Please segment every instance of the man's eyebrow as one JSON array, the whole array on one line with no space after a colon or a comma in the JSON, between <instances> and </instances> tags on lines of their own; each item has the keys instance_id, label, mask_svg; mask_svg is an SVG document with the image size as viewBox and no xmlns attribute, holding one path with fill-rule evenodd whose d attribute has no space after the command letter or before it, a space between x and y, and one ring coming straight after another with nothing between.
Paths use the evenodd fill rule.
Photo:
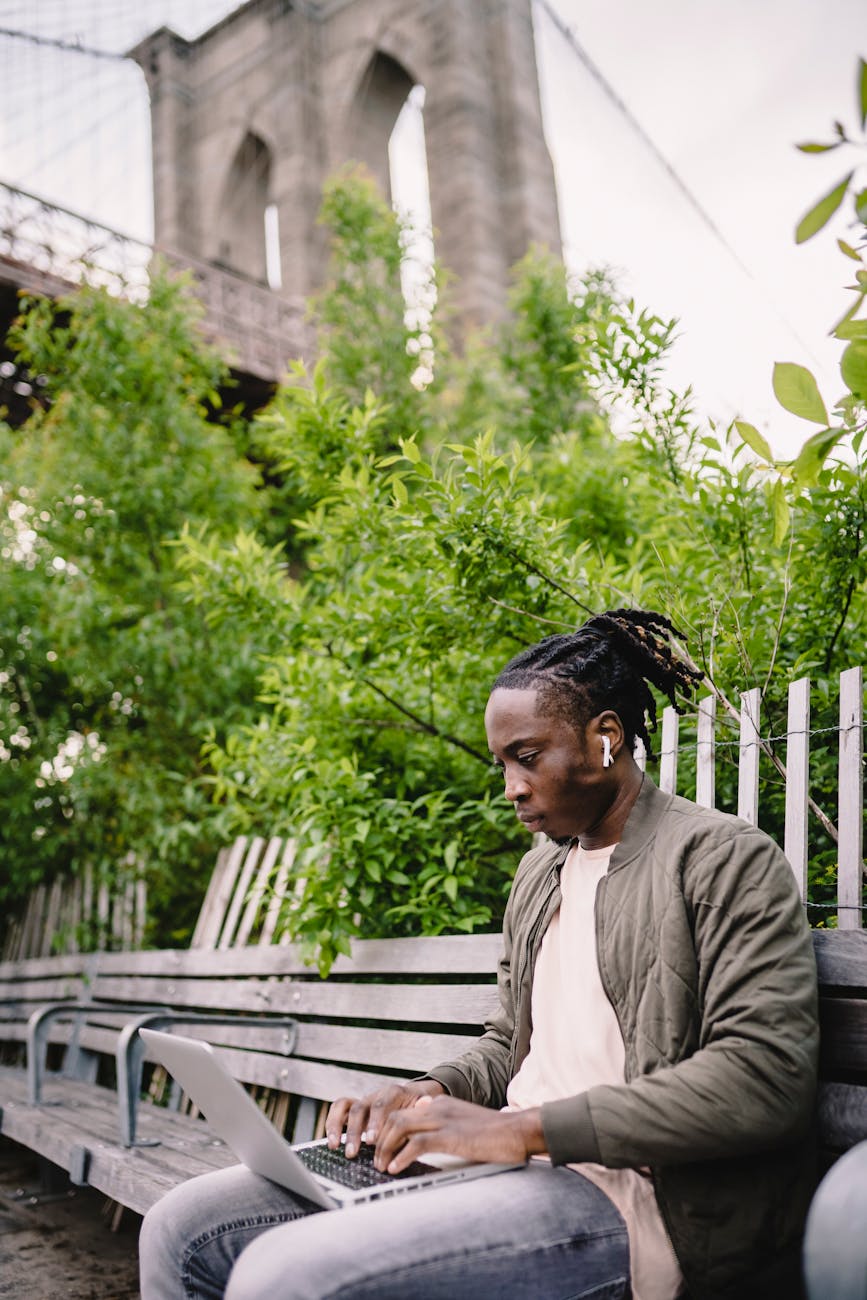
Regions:
<instances>
[{"instance_id":1,"label":"man's eyebrow","mask_svg":"<svg viewBox=\"0 0 867 1300\"><path fill-rule=\"evenodd\" d=\"M516 753L526 746L539 746L542 741L532 736L524 738L516 738L503 747L502 753L507 754ZM489 751L495 760L497 756L493 751Z\"/></svg>"}]
</instances>

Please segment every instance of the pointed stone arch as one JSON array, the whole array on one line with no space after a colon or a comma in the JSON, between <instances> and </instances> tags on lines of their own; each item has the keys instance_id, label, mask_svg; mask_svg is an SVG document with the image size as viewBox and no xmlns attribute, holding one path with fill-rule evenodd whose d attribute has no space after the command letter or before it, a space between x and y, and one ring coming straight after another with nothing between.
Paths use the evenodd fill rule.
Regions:
<instances>
[{"instance_id":1,"label":"pointed stone arch","mask_svg":"<svg viewBox=\"0 0 867 1300\"><path fill-rule=\"evenodd\" d=\"M264 284L267 280L265 232L265 213L271 199L273 152L260 135L252 130L246 130L230 161L214 215L215 225L211 242L214 250L213 259L216 263L243 274Z\"/></svg>"},{"instance_id":2,"label":"pointed stone arch","mask_svg":"<svg viewBox=\"0 0 867 1300\"><path fill-rule=\"evenodd\" d=\"M398 117L416 82L401 63L381 50L376 50L371 56L360 79L349 111L347 127L347 149L353 159L363 163L374 177L383 193L390 198L391 190L388 151L388 143Z\"/></svg>"}]
</instances>

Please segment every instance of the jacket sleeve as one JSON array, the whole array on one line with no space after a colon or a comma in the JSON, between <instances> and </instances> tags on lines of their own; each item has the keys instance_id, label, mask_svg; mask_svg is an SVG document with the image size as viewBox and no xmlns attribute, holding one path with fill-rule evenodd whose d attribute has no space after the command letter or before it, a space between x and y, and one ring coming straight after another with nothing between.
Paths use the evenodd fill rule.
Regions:
<instances>
[{"instance_id":1,"label":"jacket sleeve","mask_svg":"<svg viewBox=\"0 0 867 1300\"><path fill-rule=\"evenodd\" d=\"M817 987L812 942L790 867L778 847L759 830L728 818L707 843L685 854L682 870L683 902L691 918L694 936L700 1033L697 1049L684 1059L621 1085L595 1087L577 1096L542 1106L542 1121L550 1155L555 1163L593 1160L612 1167L662 1165L735 1156L790 1143L808 1132L813 1110L818 1050Z\"/></svg>"}]
</instances>

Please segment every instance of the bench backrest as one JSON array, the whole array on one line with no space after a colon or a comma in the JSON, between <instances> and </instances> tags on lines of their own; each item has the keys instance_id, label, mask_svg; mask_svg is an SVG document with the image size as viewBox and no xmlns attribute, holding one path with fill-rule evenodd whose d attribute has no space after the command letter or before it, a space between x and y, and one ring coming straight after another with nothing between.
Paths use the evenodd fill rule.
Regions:
<instances>
[{"instance_id":1,"label":"bench backrest","mask_svg":"<svg viewBox=\"0 0 867 1300\"><path fill-rule=\"evenodd\" d=\"M207 1038L224 1048L230 1069L244 1082L323 1101L369 1089L390 1077L408 1077L462 1052L472 1042L495 1003L494 975L502 941L497 934L357 942L351 958L340 957L324 981L289 946L91 954L87 959L69 956L24 963L0 963L0 1040L21 1042L28 1012L45 1002L87 994L101 1002L262 1017L262 1026L192 1026L181 1031ZM867 933L813 931L819 973L822 1038L820 1113L823 1145L836 1153L867 1137ZM77 1034L80 1048L111 1054L127 1012L104 1011L90 1017ZM289 1015L300 1023L295 1053L288 1058L267 1021ZM59 1042L70 1038L70 1025L56 1025L52 1037Z\"/></svg>"}]
</instances>

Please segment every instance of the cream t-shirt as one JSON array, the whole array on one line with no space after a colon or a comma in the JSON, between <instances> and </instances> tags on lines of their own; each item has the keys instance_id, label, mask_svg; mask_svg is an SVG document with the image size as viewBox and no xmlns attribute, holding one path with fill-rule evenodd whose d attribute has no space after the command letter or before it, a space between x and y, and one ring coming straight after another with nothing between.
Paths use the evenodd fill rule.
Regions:
<instances>
[{"instance_id":1,"label":"cream t-shirt","mask_svg":"<svg viewBox=\"0 0 867 1300\"><path fill-rule=\"evenodd\" d=\"M532 1034L528 1054L507 1090L507 1109L525 1109L574 1095L600 1084L625 1083L625 1049L617 1017L601 983L596 951L595 900L597 885L605 874L614 846L588 851L576 844L571 848L561 871L561 905L544 935L535 968L532 993ZM620 1211L628 1230L634 1300L673 1300L683 1289L682 1275L658 1207L649 1175L634 1169L611 1169L590 1162L570 1165L602 1189Z\"/></svg>"}]
</instances>

